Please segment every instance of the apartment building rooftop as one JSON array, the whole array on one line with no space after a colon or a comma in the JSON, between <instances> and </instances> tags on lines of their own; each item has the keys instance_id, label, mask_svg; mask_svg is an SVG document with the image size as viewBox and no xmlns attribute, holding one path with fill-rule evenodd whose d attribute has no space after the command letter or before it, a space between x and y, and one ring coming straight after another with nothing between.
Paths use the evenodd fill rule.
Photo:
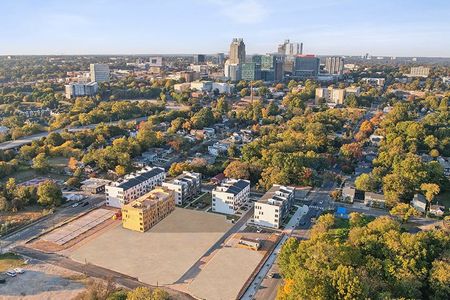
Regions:
<instances>
[{"instance_id":1,"label":"apartment building rooftop","mask_svg":"<svg viewBox=\"0 0 450 300\"><path fill-rule=\"evenodd\" d=\"M256 202L261 203L267 203L273 205L281 206L284 201L288 201L288 195L292 193L294 193L294 188L284 186L280 185L274 185Z\"/></svg>"},{"instance_id":2,"label":"apartment building rooftop","mask_svg":"<svg viewBox=\"0 0 450 300\"><path fill-rule=\"evenodd\" d=\"M116 186L122 188L126 190L146 181L147 180L152 178L153 177L165 172L164 169L160 168L144 168L136 173L128 175L121 181L116 182Z\"/></svg>"},{"instance_id":3,"label":"apartment building rooftop","mask_svg":"<svg viewBox=\"0 0 450 300\"><path fill-rule=\"evenodd\" d=\"M249 181L240 179L236 180L234 179L230 179L222 183L222 185L215 188L215 191L230 193L234 195L236 195L245 189L250 183Z\"/></svg>"},{"instance_id":4,"label":"apartment building rooftop","mask_svg":"<svg viewBox=\"0 0 450 300\"><path fill-rule=\"evenodd\" d=\"M172 197L172 192L169 190L165 188L157 188L144 195L124 206L124 208L130 207L135 208L146 209L151 207L157 205L157 202L170 200Z\"/></svg>"},{"instance_id":5,"label":"apartment building rooftop","mask_svg":"<svg viewBox=\"0 0 450 300\"><path fill-rule=\"evenodd\" d=\"M169 183L177 183L181 181L182 182L187 182L187 183L191 182L199 177L200 175L199 173L187 172L186 171L181 174L170 180Z\"/></svg>"}]
</instances>

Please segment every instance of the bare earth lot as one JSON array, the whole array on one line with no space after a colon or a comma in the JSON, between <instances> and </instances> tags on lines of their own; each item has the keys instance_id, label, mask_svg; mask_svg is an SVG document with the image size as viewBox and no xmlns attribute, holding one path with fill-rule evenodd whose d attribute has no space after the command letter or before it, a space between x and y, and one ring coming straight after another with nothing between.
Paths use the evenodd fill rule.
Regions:
<instances>
[{"instance_id":1,"label":"bare earth lot","mask_svg":"<svg viewBox=\"0 0 450 300\"><path fill-rule=\"evenodd\" d=\"M202 299L214 300L225 299L235 299L244 283L250 276L252 272L256 267L263 257L264 253L241 248L235 248L227 247L221 249L208 263L194 280L190 284L188 288L191 293Z\"/></svg>"},{"instance_id":2,"label":"bare earth lot","mask_svg":"<svg viewBox=\"0 0 450 300\"><path fill-rule=\"evenodd\" d=\"M147 232L143 233L123 229L120 225L116 226L88 241L79 247L74 247L73 251L69 256L76 261L90 263L138 278L139 280L149 284L171 284L178 280L232 225L226 221L225 216L178 208L176 210Z\"/></svg>"},{"instance_id":3,"label":"bare earth lot","mask_svg":"<svg viewBox=\"0 0 450 300\"><path fill-rule=\"evenodd\" d=\"M24 266L25 274L19 274L13 278L7 276L6 283L0 285L0 299L4 300L15 299L39 300L44 299L49 300L72 299L85 289L84 284L76 279L84 278L81 274L51 265L43 263L37 263Z\"/></svg>"}]
</instances>

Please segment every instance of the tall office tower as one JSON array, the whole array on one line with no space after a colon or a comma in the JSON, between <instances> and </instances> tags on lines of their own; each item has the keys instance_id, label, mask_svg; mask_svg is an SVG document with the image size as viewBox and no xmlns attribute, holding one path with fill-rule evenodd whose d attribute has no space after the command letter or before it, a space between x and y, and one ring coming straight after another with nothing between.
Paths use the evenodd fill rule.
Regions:
<instances>
[{"instance_id":1,"label":"tall office tower","mask_svg":"<svg viewBox=\"0 0 450 300\"><path fill-rule=\"evenodd\" d=\"M336 56L334 57L327 57L325 61L325 69L329 74L336 75L342 75L344 66L344 58Z\"/></svg>"},{"instance_id":2,"label":"tall office tower","mask_svg":"<svg viewBox=\"0 0 450 300\"><path fill-rule=\"evenodd\" d=\"M193 56L194 60L194 64L205 64L206 62L206 55L202 54L196 54Z\"/></svg>"},{"instance_id":3,"label":"tall office tower","mask_svg":"<svg viewBox=\"0 0 450 300\"><path fill-rule=\"evenodd\" d=\"M261 79L261 65L254 62L249 62L251 63L246 63L242 64L241 75L241 79L244 80L250 81L259 80Z\"/></svg>"},{"instance_id":4,"label":"tall office tower","mask_svg":"<svg viewBox=\"0 0 450 300\"><path fill-rule=\"evenodd\" d=\"M229 59L225 62L224 69L224 76L229 78L232 81L237 81L241 80L241 65L237 64L230 64L230 60Z\"/></svg>"},{"instance_id":5,"label":"tall office tower","mask_svg":"<svg viewBox=\"0 0 450 300\"><path fill-rule=\"evenodd\" d=\"M283 77L282 61L282 57L271 54L268 54L261 57L261 79L264 81L281 81Z\"/></svg>"},{"instance_id":6,"label":"tall office tower","mask_svg":"<svg viewBox=\"0 0 450 300\"><path fill-rule=\"evenodd\" d=\"M242 38L234 38L231 43L230 48L229 58L230 64L240 64L245 63L246 52L245 51L245 45Z\"/></svg>"},{"instance_id":7,"label":"tall office tower","mask_svg":"<svg viewBox=\"0 0 450 300\"><path fill-rule=\"evenodd\" d=\"M109 66L106 64L90 64L90 73L91 81L100 83L103 82L109 82L110 80L110 73Z\"/></svg>"},{"instance_id":8,"label":"tall office tower","mask_svg":"<svg viewBox=\"0 0 450 300\"><path fill-rule=\"evenodd\" d=\"M281 54L288 56L294 56L300 54L300 47L299 43L291 43L289 39L288 39L284 41L284 43L279 45L278 48L278 53Z\"/></svg>"},{"instance_id":9,"label":"tall office tower","mask_svg":"<svg viewBox=\"0 0 450 300\"><path fill-rule=\"evenodd\" d=\"M303 55L303 44L301 41L300 46L300 53L298 54Z\"/></svg>"},{"instance_id":10,"label":"tall office tower","mask_svg":"<svg viewBox=\"0 0 450 300\"><path fill-rule=\"evenodd\" d=\"M261 55L254 55L251 57L251 61L249 62L251 62L261 65L261 61L262 57Z\"/></svg>"},{"instance_id":11,"label":"tall office tower","mask_svg":"<svg viewBox=\"0 0 450 300\"><path fill-rule=\"evenodd\" d=\"M216 62L219 66L220 65L224 64L225 58L225 57L224 53L217 53L216 58Z\"/></svg>"},{"instance_id":12,"label":"tall office tower","mask_svg":"<svg viewBox=\"0 0 450 300\"><path fill-rule=\"evenodd\" d=\"M300 78L305 78L316 77L319 73L320 64L320 60L319 58L314 56L315 55L300 55L295 58L295 63L294 76Z\"/></svg>"}]
</instances>

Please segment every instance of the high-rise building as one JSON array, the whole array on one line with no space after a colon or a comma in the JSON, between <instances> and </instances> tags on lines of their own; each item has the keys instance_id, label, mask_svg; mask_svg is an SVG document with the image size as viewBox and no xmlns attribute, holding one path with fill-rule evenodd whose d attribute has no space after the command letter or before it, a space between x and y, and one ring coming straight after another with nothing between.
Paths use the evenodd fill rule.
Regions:
<instances>
[{"instance_id":1,"label":"high-rise building","mask_svg":"<svg viewBox=\"0 0 450 300\"><path fill-rule=\"evenodd\" d=\"M194 64L205 64L206 62L206 55L202 54L196 54L193 56L194 60Z\"/></svg>"},{"instance_id":2,"label":"high-rise building","mask_svg":"<svg viewBox=\"0 0 450 300\"><path fill-rule=\"evenodd\" d=\"M333 57L327 57L325 61L325 69L329 74L336 75L342 75L344 67L344 58L337 56Z\"/></svg>"},{"instance_id":3,"label":"high-rise building","mask_svg":"<svg viewBox=\"0 0 450 300\"><path fill-rule=\"evenodd\" d=\"M256 80L260 80L261 78L261 65L254 62L250 62L252 63L246 63L242 64L241 79L244 80L251 81Z\"/></svg>"},{"instance_id":4,"label":"high-rise building","mask_svg":"<svg viewBox=\"0 0 450 300\"><path fill-rule=\"evenodd\" d=\"M217 53L216 58L216 62L219 66L220 65L224 64L225 58L225 57L224 53Z\"/></svg>"},{"instance_id":5,"label":"high-rise building","mask_svg":"<svg viewBox=\"0 0 450 300\"><path fill-rule=\"evenodd\" d=\"M232 81L237 81L241 80L241 65L239 64L230 64L229 60L227 60L224 66L224 73L225 77L227 77Z\"/></svg>"},{"instance_id":6,"label":"high-rise building","mask_svg":"<svg viewBox=\"0 0 450 300\"><path fill-rule=\"evenodd\" d=\"M103 82L109 82L110 80L110 73L109 66L106 64L90 64L90 73L91 81L100 83Z\"/></svg>"},{"instance_id":7,"label":"high-rise building","mask_svg":"<svg viewBox=\"0 0 450 300\"><path fill-rule=\"evenodd\" d=\"M319 58L314 56L315 55L300 55L296 57L295 58L294 76L300 78L316 77L319 73L320 64L320 60Z\"/></svg>"},{"instance_id":8,"label":"high-rise building","mask_svg":"<svg viewBox=\"0 0 450 300\"><path fill-rule=\"evenodd\" d=\"M271 54L269 54L261 57L261 79L264 81L281 81L283 78L283 68L282 57Z\"/></svg>"},{"instance_id":9,"label":"high-rise building","mask_svg":"<svg viewBox=\"0 0 450 300\"><path fill-rule=\"evenodd\" d=\"M293 43L288 39L284 41L284 43L279 45L278 48L278 53L284 55L289 56L293 56L301 54L302 48L303 48L303 44L301 44L301 48L299 43Z\"/></svg>"},{"instance_id":10,"label":"high-rise building","mask_svg":"<svg viewBox=\"0 0 450 300\"><path fill-rule=\"evenodd\" d=\"M262 56L260 55L252 55L251 60L250 62L255 63L261 65Z\"/></svg>"},{"instance_id":11,"label":"high-rise building","mask_svg":"<svg viewBox=\"0 0 450 300\"><path fill-rule=\"evenodd\" d=\"M98 86L97 82L92 82L88 83L73 83L66 85L65 86L65 98L70 99L74 97L91 96L92 96L96 94L98 90Z\"/></svg>"},{"instance_id":12,"label":"high-rise building","mask_svg":"<svg viewBox=\"0 0 450 300\"><path fill-rule=\"evenodd\" d=\"M246 53L245 49L245 45L242 38L234 38L231 43L230 48L229 58L230 64L241 64L245 62Z\"/></svg>"}]
</instances>

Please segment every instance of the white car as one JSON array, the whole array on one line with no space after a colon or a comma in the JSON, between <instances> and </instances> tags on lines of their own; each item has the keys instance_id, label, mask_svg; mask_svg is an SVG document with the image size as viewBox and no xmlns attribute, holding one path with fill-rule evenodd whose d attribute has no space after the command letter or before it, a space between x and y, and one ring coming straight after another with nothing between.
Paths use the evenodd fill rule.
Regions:
<instances>
[{"instance_id":1,"label":"white car","mask_svg":"<svg viewBox=\"0 0 450 300\"><path fill-rule=\"evenodd\" d=\"M78 206L79 206L80 203L78 202L74 204L71 206L74 208Z\"/></svg>"},{"instance_id":2,"label":"white car","mask_svg":"<svg viewBox=\"0 0 450 300\"><path fill-rule=\"evenodd\" d=\"M18 274L22 274L26 271L20 268L15 268L13 271Z\"/></svg>"},{"instance_id":3,"label":"white car","mask_svg":"<svg viewBox=\"0 0 450 300\"><path fill-rule=\"evenodd\" d=\"M16 276L16 272L12 270L10 270L6 272L6 276L7 275L11 277L15 277Z\"/></svg>"}]
</instances>

